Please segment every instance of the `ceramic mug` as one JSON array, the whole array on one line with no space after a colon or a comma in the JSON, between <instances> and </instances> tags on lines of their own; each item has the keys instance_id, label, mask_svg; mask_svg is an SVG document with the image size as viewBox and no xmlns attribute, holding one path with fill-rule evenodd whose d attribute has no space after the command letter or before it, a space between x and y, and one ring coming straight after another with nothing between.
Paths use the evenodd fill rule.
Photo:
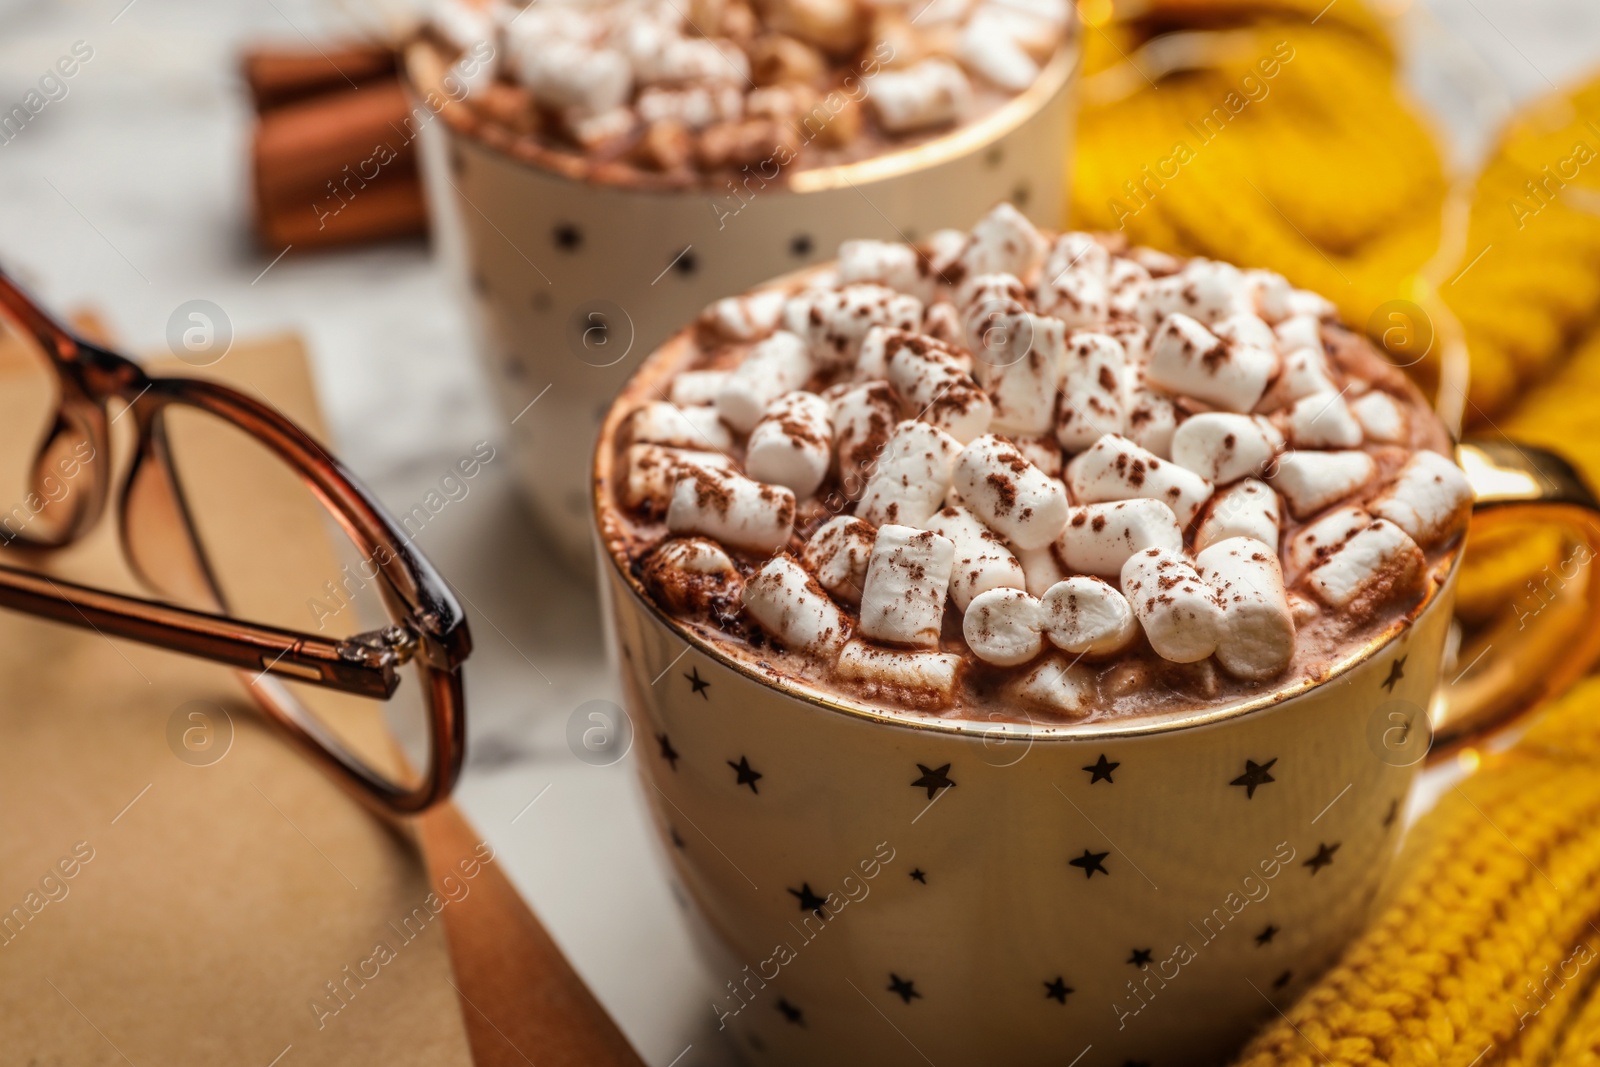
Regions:
<instances>
[{"instance_id":1,"label":"ceramic mug","mask_svg":"<svg viewBox=\"0 0 1600 1067\"><path fill-rule=\"evenodd\" d=\"M1273 693L1229 706L1083 724L1031 721L1017 709L996 710L992 722L912 719L748 665L654 606L628 567L603 552L601 590L650 809L719 986L708 1009L756 1064L1112 1067L1224 1062L1259 1023L1290 1004L1362 926L1402 835L1407 797L1425 757L1451 751L1570 682L1600 655L1600 634L1584 621L1600 585L1593 569L1556 590L1542 611L1455 653L1464 676L1441 686L1459 569L1459 549L1434 593L1408 616L1342 657L1323 681L1289 680ZM1457 452L1478 494L1471 534L1494 522L1566 523L1589 560L1600 547L1600 511L1580 481L1555 457L1502 444L1477 444ZM613 489L612 441L623 416L620 404L601 432L594 503L603 532ZM639 373L665 381L681 346L669 345Z\"/></svg>"},{"instance_id":2,"label":"ceramic mug","mask_svg":"<svg viewBox=\"0 0 1600 1067\"><path fill-rule=\"evenodd\" d=\"M507 424L521 484L545 531L571 564L586 570L593 564L589 518L589 463L595 436L610 400L645 356L716 298L743 292L755 281L833 257L840 242L853 238L919 240L940 227L967 228L998 201L1010 199L1043 228L1061 226L1079 52L1077 25L1031 87L973 124L923 143L855 163L797 171L782 181L750 184L736 193L723 185L667 192L572 178L518 159L440 120L421 124L419 148L435 238L448 272L466 295L476 342ZM429 45L418 43L407 54L408 78L423 96L444 74Z\"/></svg>"}]
</instances>

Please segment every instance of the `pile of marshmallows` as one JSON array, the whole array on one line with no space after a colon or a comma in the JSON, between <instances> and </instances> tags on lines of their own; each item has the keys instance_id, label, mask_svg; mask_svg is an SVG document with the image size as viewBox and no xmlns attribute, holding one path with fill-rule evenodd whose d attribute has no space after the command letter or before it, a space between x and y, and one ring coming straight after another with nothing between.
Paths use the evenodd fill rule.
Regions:
<instances>
[{"instance_id":1,"label":"pile of marshmallows","mask_svg":"<svg viewBox=\"0 0 1600 1067\"><path fill-rule=\"evenodd\" d=\"M1180 664L1215 658L1232 677L1256 682L1276 678L1292 661L1297 628L1327 609L1357 620L1421 595L1428 581L1425 549L1446 543L1464 524L1470 493L1464 474L1442 454L1410 450L1409 405L1359 379L1336 386L1321 337L1332 306L1273 274L1135 249L1123 257L1087 234L1065 233L1051 242L1012 207L1000 205L967 234L946 230L923 247L860 240L843 244L836 267L797 292L763 291L711 305L702 328L749 351L732 370L684 370L673 379L669 399L645 403L629 417L622 499L634 512L663 516L672 538L656 549L653 564L689 580L737 589L744 611L782 647L830 663L833 677L951 699L962 657L939 649L947 599L960 613L970 654L995 667L1024 667L1012 681L1016 698L1068 714L1084 714L1093 693L1091 663L1127 650L1142 633L1158 656ZM789 555L797 514L837 513ZM743 582L726 548L769 558ZM1279 553L1284 507L1300 525ZM743 469L728 454L743 438Z\"/></svg>"},{"instance_id":2,"label":"pile of marshmallows","mask_svg":"<svg viewBox=\"0 0 1600 1067\"><path fill-rule=\"evenodd\" d=\"M827 89L832 73L853 71L857 80L865 78L865 100L882 129L895 135L964 120L973 107L974 89L968 75L1009 94L1027 89L1066 34L1071 14L1065 0L540 0L532 5L441 0L432 5L429 25L463 52L490 40L504 44L504 55L483 69L486 80L499 71L521 84L541 107L558 116L564 132L585 149L660 123L697 132L717 125L731 132L744 123L799 121L816 105L814 89Z\"/></svg>"}]
</instances>

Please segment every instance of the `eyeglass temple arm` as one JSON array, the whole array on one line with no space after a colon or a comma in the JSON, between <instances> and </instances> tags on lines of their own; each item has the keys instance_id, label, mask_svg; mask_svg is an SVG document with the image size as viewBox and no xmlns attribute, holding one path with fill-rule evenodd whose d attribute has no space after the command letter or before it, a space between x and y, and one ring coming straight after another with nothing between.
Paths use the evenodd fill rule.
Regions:
<instances>
[{"instance_id":1,"label":"eyeglass temple arm","mask_svg":"<svg viewBox=\"0 0 1600 1067\"><path fill-rule=\"evenodd\" d=\"M77 355L80 343L71 330L50 315L20 287L12 277L0 267L0 311L17 326L31 334L41 346L53 362L60 363L69 361Z\"/></svg>"},{"instance_id":2,"label":"eyeglass temple arm","mask_svg":"<svg viewBox=\"0 0 1600 1067\"><path fill-rule=\"evenodd\" d=\"M0 565L0 606L140 643L197 656L263 675L268 674L379 699L389 699L399 683L396 668L409 658L412 645L403 631L395 630L337 640L261 626L152 601L103 591Z\"/></svg>"}]
</instances>

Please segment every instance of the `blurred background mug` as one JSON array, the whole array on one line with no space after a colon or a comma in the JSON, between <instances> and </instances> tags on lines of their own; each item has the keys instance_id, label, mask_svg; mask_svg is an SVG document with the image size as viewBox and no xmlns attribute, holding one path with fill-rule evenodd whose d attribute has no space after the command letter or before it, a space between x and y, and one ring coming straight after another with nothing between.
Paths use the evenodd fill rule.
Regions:
<instances>
[{"instance_id":1,"label":"blurred background mug","mask_svg":"<svg viewBox=\"0 0 1600 1067\"><path fill-rule=\"evenodd\" d=\"M678 190L642 188L614 181L574 178L512 156L446 121L422 125L419 155L439 252L468 304L476 342L507 425L522 487L549 539L573 567L593 567L589 475L594 438L610 401L642 358L713 300L745 291L758 281L831 257L847 238L919 241L941 227L967 228L997 202L1009 199L1043 228L1062 225L1080 37L1074 28L1031 86L980 119L945 135L857 162L799 170L771 181L754 178ZM418 40L406 54L407 73L414 94L459 99L445 88L448 71L434 45Z\"/></svg>"},{"instance_id":2,"label":"blurred background mug","mask_svg":"<svg viewBox=\"0 0 1600 1067\"><path fill-rule=\"evenodd\" d=\"M1569 684L1600 655L1600 634L1583 620L1600 598L1600 574L1566 584L1541 613L1458 643L1452 626L1461 548L1441 584L1407 617L1341 655L1321 680L1298 676L1236 704L1093 722L1036 721L1020 708L997 702L986 722L888 711L736 657L712 635L663 613L618 552L606 551L601 593L659 841L680 883L718 989L709 1009L758 1063L966 1067L1222 1063L1262 1023L1293 1003L1363 927L1404 834L1407 798L1427 759L1453 753ZM1532 522L1560 531L1589 558L1600 548L1600 508L1563 460L1503 441L1461 445L1457 455L1476 493L1470 538ZM602 428L593 496L603 544L630 536L615 516L614 442L626 415L683 367L695 350L681 334L645 363Z\"/></svg>"}]
</instances>

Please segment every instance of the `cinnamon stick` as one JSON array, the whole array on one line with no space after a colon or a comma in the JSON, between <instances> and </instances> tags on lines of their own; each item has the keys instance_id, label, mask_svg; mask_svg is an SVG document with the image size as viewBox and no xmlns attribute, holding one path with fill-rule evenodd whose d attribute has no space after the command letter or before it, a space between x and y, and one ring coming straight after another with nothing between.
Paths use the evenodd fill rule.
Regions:
<instances>
[{"instance_id":1,"label":"cinnamon stick","mask_svg":"<svg viewBox=\"0 0 1600 1067\"><path fill-rule=\"evenodd\" d=\"M424 234L427 228L427 213L419 176L415 170L381 177L345 198L315 194L296 199L257 202L257 229L263 244L271 250L293 245L297 251Z\"/></svg>"},{"instance_id":2,"label":"cinnamon stick","mask_svg":"<svg viewBox=\"0 0 1600 1067\"><path fill-rule=\"evenodd\" d=\"M381 170L415 168L414 127L408 123L410 109L405 92L396 79L357 89L348 89L276 109L261 116L253 138L253 174L259 201L269 202L307 196L314 191L329 195L328 183L338 185L350 180L373 181Z\"/></svg>"},{"instance_id":3,"label":"cinnamon stick","mask_svg":"<svg viewBox=\"0 0 1600 1067\"><path fill-rule=\"evenodd\" d=\"M344 44L330 44L320 49L290 48L275 46L261 46L247 50L241 60L244 76L257 111L262 112L293 102L335 91L354 87L375 79L391 76L396 72L396 58L392 48L381 44L355 42Z\"/></svg>"}]
</instances>

